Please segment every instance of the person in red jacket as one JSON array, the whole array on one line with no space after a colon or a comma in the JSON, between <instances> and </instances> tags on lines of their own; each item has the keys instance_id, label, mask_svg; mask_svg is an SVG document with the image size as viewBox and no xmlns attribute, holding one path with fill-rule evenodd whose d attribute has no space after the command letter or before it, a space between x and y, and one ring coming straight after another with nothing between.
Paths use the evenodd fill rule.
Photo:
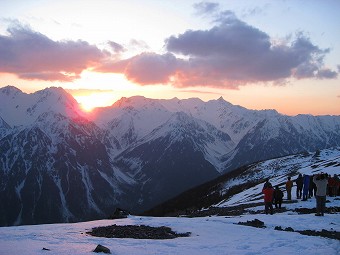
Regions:
<instances>
[{"instance_id":1,"label":"person in red jacket","mask_svg":"<svg viewBox=\"0 0 340 255\"><path fill-rule=\"evenodd\" d=\"M264 195L265 209L265 213L268 214L269 209L270 211L271 216L273 213L273 207L272 203L273 201L274 189L271 184L266 187L263 188L262 192Z\"/></svg>"}]
</instances>

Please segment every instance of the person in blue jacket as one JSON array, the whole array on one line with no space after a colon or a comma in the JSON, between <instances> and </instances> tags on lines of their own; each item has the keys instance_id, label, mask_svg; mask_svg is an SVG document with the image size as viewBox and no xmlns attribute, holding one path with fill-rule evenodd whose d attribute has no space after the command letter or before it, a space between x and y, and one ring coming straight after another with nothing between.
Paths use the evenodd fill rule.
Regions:
<instances>
[{"instance_id":1,"label":"person in blue jacket","mask_svg":"<svg viewBox=\"0 0 340 255\"><path fill-rule=\"evenodd\" d=\"M305 201L307 200L309 193L309 192L310 176L305 174L303 177L303 199L301 200Z\"/></svg>"}]
</instances>

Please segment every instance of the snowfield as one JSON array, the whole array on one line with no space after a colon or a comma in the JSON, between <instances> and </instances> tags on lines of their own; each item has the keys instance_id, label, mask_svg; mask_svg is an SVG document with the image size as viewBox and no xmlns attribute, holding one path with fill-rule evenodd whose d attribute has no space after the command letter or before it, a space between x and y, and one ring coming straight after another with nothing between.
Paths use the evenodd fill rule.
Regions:
<instances>
[{"instance_id":1,"label":"snowfield","mask_svg":"<svg viewBox=\"0 0 340 255\"><path fill-rule=\"evenodd\" d=\"M320 231L324 230L340 232L340 221L339 212L333 213L326 213L324 217L316 217L314 213L298 214L294 209L305 208L315 208L315 197L310 198L306 201L295 200L295 183L292 192L293 203L287 203L284 198L282 207L286 209L273 215L266 215L260 212L265 208L257 204L263 200L261 193L263 182L249 189L245 190L214 206L225 207L246 204L253 204L255 206L247 209L248 213L238 216L217 216L192 218L182 217L150 217L130 216L125 219L92 221L88 222L6 227L0 227L0 255L11 255L60 254L67 255L94 254L93 250L100 244L110 249L111 254L122 255L148 255L152 254L205 255L209 254L218 255L236 254L241 255L260 254L286 254L331 255L340 254L340 241L324 237L303 235L297 232L291 232L275 230L275 227L291 228L295 231L311 230ZM320 156L314 159L313 155L305 156L291 156L265 161L256 165L260 170L254 178L269 177L273 185L281 184L281 189L291 169L298 169L298 173L315 174L323 171L332 175L336 174L340 175L340 150L322 150ZM191 232L191 236L165 240L155 240L124 238L104 238L91 236L85 233L96 227L114 225L145 225L155 227L166 226L179 233ZM327 197L326 207L340 208L340 196L336 197ZM265 228L257 228L249 226L240 225L236 223L256 220L264 222ZM246 181L242 179L230 180L229 184ZM295 174L292 179L295 180Z\"/></svg>"},{"instance_id":2,"label":"snowfield","mask_svg":"<svg viewBox=\"0 0 340 255\"><path fill-rule=\"evenodd\" d=\"M295 230L319 230L340 231L340 219L339 214L327 214L323 217L317 217L312 214L300 214L290 211L282 213L277 213L273 215L253 214L231 217L222 217L215 216L199 218L172 218L168 217L164 218L131 216L125 219L95 221L78 223L4 227L0 228L0 254L6 255L65 254L63 255L92 254L98 244L104 245L111 250L111 254L123 255L178 254L291 254L304 254L313 255L340 254L340 241L322 237L308 236L293 232L279 231L274 229L276 225L284 228L291 227ZM107 238L94 237L85 233L94 227L114 225L147 225L155 227L162 226L167 226L180 233L191 232L191 236L165 240L155 240ZM299 201L293 204L283 204L288 210L298 207L311 208L315 207L315 199L311 198L307 201ZM262 220L267 228L256 228L248 226L237 225L238 222L250 221L255 219ZM340 206L340 198L329 197L327 206ZM253 209L263 209L263 207Z\"/></svg>"}]
</instances>

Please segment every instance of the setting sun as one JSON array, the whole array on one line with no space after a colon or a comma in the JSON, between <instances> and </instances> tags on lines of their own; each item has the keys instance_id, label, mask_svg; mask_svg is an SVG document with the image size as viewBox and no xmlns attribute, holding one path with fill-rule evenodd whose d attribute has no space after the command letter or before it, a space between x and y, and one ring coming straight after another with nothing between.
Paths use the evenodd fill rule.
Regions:
<instances>
[{"instance_id":1,"label":"setting sun","mask_svg":"<svg viewBox=\"0 0 340 255\"><path fill-rule=\"evenodd\" d=\"M99 107L103 107L111 105L118 99L113 93L114 92L110 92L104 91L106 92L94 92L89 94L85 94L81 95L82 94L77 95L75 94L74 96L77 101L80 105L83 110L87 112L91 112L94 108Z\"/></svg>"}]
</instances>

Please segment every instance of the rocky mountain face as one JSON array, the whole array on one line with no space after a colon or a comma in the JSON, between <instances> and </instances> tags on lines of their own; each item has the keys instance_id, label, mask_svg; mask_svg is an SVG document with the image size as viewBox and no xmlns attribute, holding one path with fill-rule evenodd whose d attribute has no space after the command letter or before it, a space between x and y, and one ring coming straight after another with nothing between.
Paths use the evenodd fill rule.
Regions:
<instances>
[{"instance_id":1,"label":"rocky mountain face","mask_svg":"<svg viewBox=\"0 0 340 255\"><path fill-rule=\"evenodd\" d=\"M73 97L60 88L50 88L31 94L26 94L14 87L9 86L0 89L0 200L0 226L10 225L76 221L104 217L113 212L117 206L136 212L141 212L179 194L188 189L213 179L238 167L257 161L304 151L311 151L340 145L340 116L321 116L299 115L293 117L282 115L273 110L255 111L230 104L221 98L207 102L196 99L180 100L176 98L169 100L158 100L141 97L123 98L110 107L97 109L90 114L84 114Z\"/></svg>"}]
</instances>

